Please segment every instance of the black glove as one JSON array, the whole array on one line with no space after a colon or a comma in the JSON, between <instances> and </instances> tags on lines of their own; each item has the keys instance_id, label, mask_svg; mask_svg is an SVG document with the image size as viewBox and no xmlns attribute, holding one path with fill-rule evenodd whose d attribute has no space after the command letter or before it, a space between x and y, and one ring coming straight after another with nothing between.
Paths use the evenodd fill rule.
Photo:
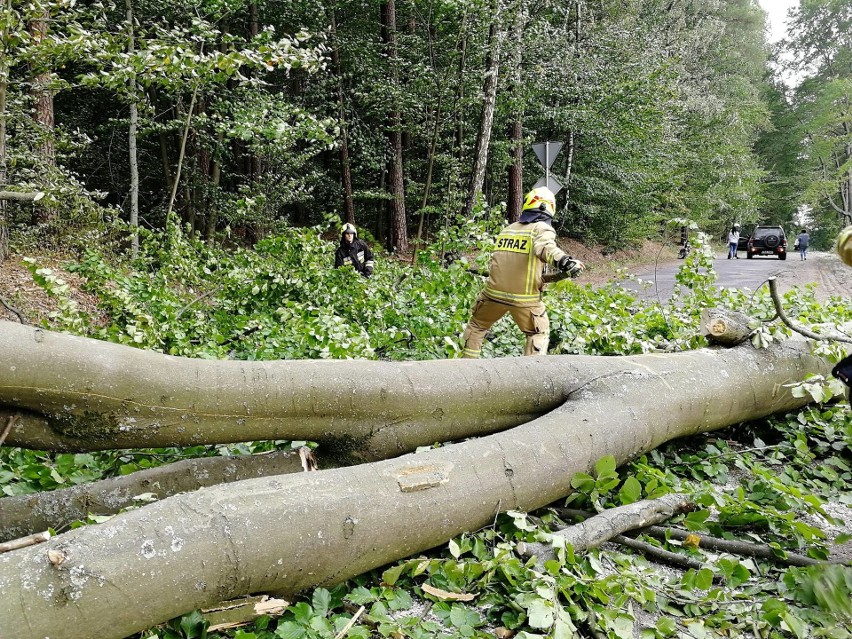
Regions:
<instances>
[{"instance_id":1,"label":"black glove","mask_svg":"<svg viewBox=\"0 0 852 639\"><path fill-rule=\"evenodd\" d=\"M564 255L557 263L558 268L572 277L577 277L585 268L583 263L570 257L571 256Z\"/></svg>"},{"instance_id":2,"label":"black glove","mask_svg":"<svg viewBox=\"0 0 852 639\"><path fill-rule=\"evenodd\" d=\"M371 267L365 267L363 271L363 276L365 277L369 277L371 276L373 272L373 268Z\"/></svg>"}]
</instances>

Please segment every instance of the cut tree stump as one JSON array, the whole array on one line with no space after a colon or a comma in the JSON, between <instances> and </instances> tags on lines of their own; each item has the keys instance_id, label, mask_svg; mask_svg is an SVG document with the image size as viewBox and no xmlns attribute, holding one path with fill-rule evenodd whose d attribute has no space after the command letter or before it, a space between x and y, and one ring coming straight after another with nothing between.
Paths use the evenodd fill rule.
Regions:
<instances>
[{"instance_id":1,"label":"cut tree stump","mask_svg":"<svg viewBox=\"0 0 852 639\"><path fill-rule=\"evenodd\" d=\"M720 309L703 309L700 322L703 336L713 343L728 346L734 346L747 341L753 332L749 324L755 321L748 316L739 312Z\"/></svg>"}]
</instances>

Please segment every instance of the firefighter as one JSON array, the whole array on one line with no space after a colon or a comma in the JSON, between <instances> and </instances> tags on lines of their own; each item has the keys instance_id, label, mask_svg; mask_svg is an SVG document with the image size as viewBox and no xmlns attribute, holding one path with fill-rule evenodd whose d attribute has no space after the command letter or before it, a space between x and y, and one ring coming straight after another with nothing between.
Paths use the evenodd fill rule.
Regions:
<instances>
[{"instance_id":1,"label":"firefighter","mask_svg":"<svg viewBox=\"0 0 852 639\"><path fill-rule=\"evenodd\" d=\"M848 355L835 366L832 371L833 376L845 383L847 387L846 396L852 406L852 397L850 397L850 390L852 390L852 355ZM837 240L837 252L843 262L849 266L852 266L852 226L849 226L842 230Z\"/></svg>"},{"instance_id":2,"label":"firefighter","mask_svg":"<svg viewBox=\"0 0 852 639\"><path fill-rule=\"evenodd\" d=\"M837 244L837 252L843 262L849 266L852 266L852 226L849 226L842 230L838 237Z\"/></svg>"},{"instance_id":3,"label":"firefighter","mask_svg":"<svg viewBox=\"0 0 852 639\"><path fill-rule=\"evenodd\" d=\"M350 223L346 223L342 230L339 246L335 253L335 269L348 264L351 266L364 277L369 277L373 272L375 263L372 252L367 243L357 237L357 231L355 226Z\"/></svg>"},{"instance_id":4,"label":"firefighter","mask_svg":"<svg viewBox=\"0 0 852 639\"><path fill-rule=\"evenodd\" d=\"M556 246L556 234L551 225L555 212L555 195L548 189L540 186L527 194L519 221L504 228L497 237L489 268L489 277L473 308L472 316L463 334L463 358L476 358L480 356L482 343L486 333L493 324L508 312L526 337L524 355L546 355L549 339L549 322L542 298L542 275L545 265L553 266L572 276L578 276L585 268L582 262L573 259Z\"/></svg>"}]
</instances>

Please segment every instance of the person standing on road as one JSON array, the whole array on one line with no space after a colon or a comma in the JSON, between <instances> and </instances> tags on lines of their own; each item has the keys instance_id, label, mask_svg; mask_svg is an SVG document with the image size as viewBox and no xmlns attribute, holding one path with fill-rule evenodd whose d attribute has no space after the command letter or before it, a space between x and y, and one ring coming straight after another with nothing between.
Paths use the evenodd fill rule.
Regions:
<instances>
[{"instance_id":1,"label":"person standing on road","mask_svg":"<svg viewBox=\"0 0 852 639\"><path fill-rule=\"evenodd\" d=\"M729 233L728 234L728 254L727 259L738 258L737 252L740 235L740 224L733 224Z\"/></svg>"},{"instance_id":2,"label":"person standing on road","mask_svg":"<svg viewBox=\"0 0 852 639\"><path fill-rule=\"evenodd\" d=\"M804 227L799 234L796 239L796 246L799 250L800 254L800 260L807 260L807 251L809 244L810 239L809 235Z\"/></svg>"},{"instance_id":3,"label":"person standing on road","mask_svg":"<svg viewBox=\"0 0 852 639\"><path fill-rule=\"evenodd\" d=\"M472 315L463 335L463 358L479 358L485 335L492 325L508 312L526 337L524 355L546 355L549 343L549 321L542 298L544 265L551 265L572 276L579 275L585 268L583 263L570 257L556 245L556 234L551 225L555 212L555 195L548 189L540 186L527 194L519 221L504 228L497 237L489 268L489 277L473 308Z\"/></svg>"}]
</instances>

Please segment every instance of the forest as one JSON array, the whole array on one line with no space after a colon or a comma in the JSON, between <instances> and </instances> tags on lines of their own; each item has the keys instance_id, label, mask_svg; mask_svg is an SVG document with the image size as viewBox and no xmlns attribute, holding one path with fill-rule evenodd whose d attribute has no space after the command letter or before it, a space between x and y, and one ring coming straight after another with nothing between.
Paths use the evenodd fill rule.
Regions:
<instances>
[{"instance_id":1,"label":"forest","mask_svg":"<svg viewBox=\"0 0 852 639\"><path fill-rule=\"evenodd\" d=\"M0 492L0 636L15 639L342 639L346 637L551 639L847 639L852 635L852 417L844 385L829 372L849 352L852 300L799 285L780 293L771 277L755 290L719 287L714 263L720 240L733 224L808 227L814 249L832 253L839 230L852 224L852 0L801 0L790 12L785 39L769 43L767 17L757 0L361 0L252 2L245 0L0 0ZM525 193L546 174L534 148L547 141L560 147L547 176L559 183L553 224L560 242L612 260L613 281L561 280L544 290L551 331L547 357L521 358L521 334L509 318L493 325L477 361L462 360L462 333L481 290L499 229L519 218ZM649 298L622 286L621 255L648 242L662 250L676 244L685 228L691 244L669 299ZM377 256L371 278L332 265L343 224L354 224ZM739 334L726 343L708 325Z\"/></svg>"},{"instance_id":2,"label":"forest","mask_svg":"<svg viewBox=\"0 0 852 639\"><path fill-rule=\"evenodd\" d=\"M764 13L753 0L588 2L434 2L326 3L213 1L183 4L170 2L4 2L0 27L0 188L15 194L1 201L0 243L54 241L88 225L120 219L135 227L162 229L169 214L206 240L250 244L285 225L303 226L338 217L363 227L390 251L405 253L413 243L487 207L503 206L509 219L517 218L523 193L543 172L529 145L554 140L564 145L551 171L565 187L559 195L559 233L590 242L619 246L655 232L661 222L677 217L695 221L715 236L732 223L790 223L802 203L810 207L813 228L824 246L850 218L848 116L845 107L850 71L847 2L806 2L795 12L787 39L773 49L766 41ZM770 63L774 58L801 80L795 87ZM34 204L18 199L36 191L45 196Z\"/></svg>"}]
</instances>

